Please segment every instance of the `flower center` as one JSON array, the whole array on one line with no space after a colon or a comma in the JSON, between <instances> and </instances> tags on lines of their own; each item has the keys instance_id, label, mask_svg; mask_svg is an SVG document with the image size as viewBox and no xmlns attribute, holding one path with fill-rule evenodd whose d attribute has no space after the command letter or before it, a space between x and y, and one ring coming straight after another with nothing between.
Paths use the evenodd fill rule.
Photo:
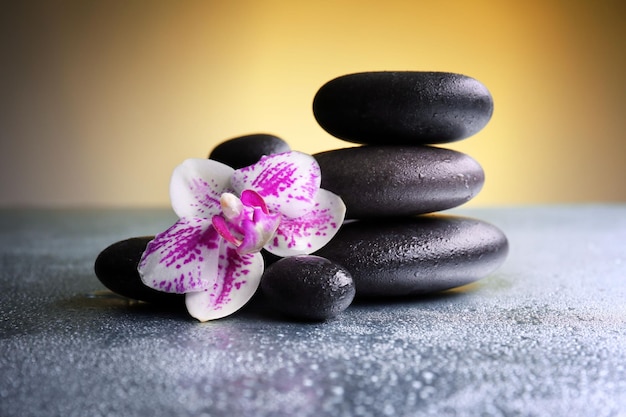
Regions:
<instances>
[{"instance_id":1,"label":"flower center","mask_svg":"<svg viewBox=\"0 0 626 417\"><path fill-rule=\"evenodd\" d=\"M222 214L213 216L212 223L217 232L227 241L237 247L238 253L243 254L258 252L273 238L280 223L280 214L270 213L264 200L257 192L248 189L243 191L240 198L231 193L223 193L220 197L220 203L222 210Z\"/></svg>"}]
</instances>

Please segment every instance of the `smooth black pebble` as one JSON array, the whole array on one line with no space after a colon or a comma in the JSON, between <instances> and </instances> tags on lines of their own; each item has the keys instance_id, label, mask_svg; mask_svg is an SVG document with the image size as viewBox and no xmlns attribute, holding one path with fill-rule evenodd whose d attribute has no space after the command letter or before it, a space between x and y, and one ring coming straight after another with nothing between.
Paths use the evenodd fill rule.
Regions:
<instances>
[{"instance_id":1,"label":"smooth black pebble","mask_svg":"<svg viewBox=\"0 0 626 417\"><path fill-rule=\"evenodd\" d=\"M251 134L230 139L223 142L216 146L209 155L210 159L216 160L237 169L255 164L262 156L286 152L291 150L289 145L282 139L269 134Z\"/></svg>"},{"instance_id":2,"label":"smooth black pebble","mask_svg":"<svg viewBox=\"0 0 626 417\"><path fill-rule=\"evenodd\" d=\"M306 255L300 255L281 259L274 263L266 269L261 281L261 290L273 308L286 315L297 319L321 321L336 316L350 305L355 295L355 289L354 282L349 272L341 266L327 259L318 256Z\"/></svg>"},{"instance_id":3,"label":"smooth black pebble","mask_svg":"<svg viewBox=\"0 0 626 417\"><path fill-rule=\"evenodd\" d=\"M137 270L140 259L148 244L155 236L146 236L144 237L135 237L114 243L101 252L96 259L94 267L96 276L110 290L120 295L134 299L161 305L184 306L184 295L168 293L155 290L143 284Z\"/></svg>"},{"instance_id":4,"label":"smooth black pebble","mask_svg":"<svg viewBox=\"0 0 626 417\"><path fill-rule=\"evenodd\" d=\"M364 221L357 221L344 224L335 237L325 246L315 254L329 259L342 265L349 271L355 282L357 297L377 297L402 296L433 293L471 283L487 276L496 270L504 261L508 252L508 240L500 229L484 221L465 217L440 215L418 216L413 218Z\"/></svg>"},{"instance_id":5,"label":"smooth black pebble","mask_svg":"<svg viewBox=\"0 0 626 417\"><path fill-rule=\"evenodd\" d=\"M493 112L493 99L487 88L477 80L460 74L441 72L391 72L366 72L345 75L334 79L322 86L315 95L313 103L313 113L320 126L332 135L347 141L366 144L393 144L402 145L446 143L466 138L480 131L489 121Z\"/></svg>"},{"instance_id":6,"label":"smooth black pebble","mask_svg":"<svg viewBox=\"0 0 626 417\"><path fill-rule=\"evenodd\" d=\"M338 195L343 199L347 209L346 218L355 219L422 214L445 210L466 203L480 191L484 182L484 170L471 156L452 150L428 146L362 146L329 151L313 155L321 168L321 187Z\"/></svg>"}]
</instances>

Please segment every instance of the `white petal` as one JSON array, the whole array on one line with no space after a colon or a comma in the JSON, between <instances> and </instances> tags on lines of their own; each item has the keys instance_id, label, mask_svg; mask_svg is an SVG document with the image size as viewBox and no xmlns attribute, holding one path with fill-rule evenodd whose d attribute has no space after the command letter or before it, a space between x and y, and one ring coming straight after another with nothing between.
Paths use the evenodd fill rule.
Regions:
<instances>
[{"instance_id":1,"label":"white petal","mask_svg":"<svg viewBox=\"0 0 626 417\"><path fill-rule=\"evenodd\" d=\"M265 156L256 164L235 171L231 179L231 185L239 194L248 188L257 192L265 201L269 210L273 212L279 212L288 217L300 217L312 209L320 184L320 169L316 160L311 155L293 151Z\"/></svg>"},{"instance_id":2,"label":"white petal","mask_svg":"<svg viewBox=\"0 0 626 417\"><path fill-rule=\"evenodd\" d=\"M190 315L202 322L221 318L230 315L245 305L255 293L259 285L264 268L263 258L260 253L239 255L234 247L229 243L222 241L219 269L213 286L205 291L188 293L185 297L186 306Z\"/></svg>"},{"instance_id":3,"label":"white petal","mask_svg":"<svg viewBox=\"0 0 626 417\"><path fill-rule=\"evenodd\" d=\"M329 242L335 235L344 220L346 208L341 198L329 191L320 189L316 199L315 208L305 215L295 219L287 219L283 218L279 226L275 238L264 248L270 252L281 257L303 254L309 254L318 250Z\"/></svg>"},{"instance_id":4,"label":"white petal","mask_svg":"<svg viewBox=\"0 0 626 417\"><path fill-rule=\"evenodd\" d=\"M175 213L180 217L198 217L209 218L221 212L220 197L222 193L230 191L230 178L235 169L215 160L195 158L186 160L174 169L170 183L170 199Z\"/></svg>"},{"instance_id":5,"label":"white petal","mask_svg":"<svg viewBox=\"0 0 626 417\"><path fill-rule=\"evenodd\" d=\"M219 246L221 238L213 227L210 220L199 218L182 218L166 231L157 235L148 245L139 263L138 271L144 284L156 290L173 293L182 293L205 290L212 283L211 276L216 274L218 267Z\"/></svg>"}]
</instances>

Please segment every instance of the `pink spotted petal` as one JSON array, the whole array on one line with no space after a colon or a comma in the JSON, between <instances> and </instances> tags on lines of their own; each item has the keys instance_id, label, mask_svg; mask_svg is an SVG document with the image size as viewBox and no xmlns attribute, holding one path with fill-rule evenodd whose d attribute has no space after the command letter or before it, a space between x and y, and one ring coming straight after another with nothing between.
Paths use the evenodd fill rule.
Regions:
<instances>
[{"instance_id":1,"label":"pink spotted petal","mask_svg":"<svg viewBox=\"0 0 626 417\"><path fill-rule=\"evenodd\" d=\"M313 207L320 184L320 171L318 163L312 156L298 152L293 151L265 156L256 164L235 171L231 179L231 186L240 194L248 188L255 191L263 198L270 212L279 212L284 215L292 218L299 217L307 213Z\"/></svg>"},{"instance_id":2,"label":"pink spotted petal","mask_svg":"<svg viewBox=\"0 0 626 417\"><path fill-rule=\"evenodd\" d=\"M274 239L264 248L273 254L283 257L301 254L309 254L318 250L329 242L334 236L343 222L345 216L346 208L341 198L327 190L320 189L313 210L305 215L295 219L282 218Z\"/></svg>"},{"instance_id":3,"label":"pink spotted petal","mask_svg":"<svg viewBox=\"0 0 626 417\"><path fill-rule=\"evenodd\" d=\"M172 293L184 293L194 291L201 291L207 288L211 282L210 277L215 274L218 268L218 250L221 239L213 227L210 219L194 218L182 218L164 232L157 235L148 245L139 263L138 271L143 283L148 286L157 290Z\"/></svg>"},{"instance_id":4,"label":"pink spotted petal","mask_svg":"<svg viewBox=\"0 0 626 417\"><path fill-rule=\"evenodd\" d=\"M170 181L170 198L175 213L180 217L201 217L208 218L221 213L220 198L222 193L230 191L230 178L234 170L230 167L215 160L195 158L197 159L188 159L175 168Z\"/></svg>"},{"instance_id":5,"label":"pink spotted petal","mask_svg":"<svg viewBox=\"0 0 626 417\"><path fill-rule=\"evenodd\" d=\"M186 306L190 315L202 322L221 318L230 315L245 305L255 293L259 285L264 268L263 258L260 253L239 255L234 247L226 241L220 249L220 260L218 270L212 286L204 291L187 293L185 297Z\"/></svg>"}]
</instances>

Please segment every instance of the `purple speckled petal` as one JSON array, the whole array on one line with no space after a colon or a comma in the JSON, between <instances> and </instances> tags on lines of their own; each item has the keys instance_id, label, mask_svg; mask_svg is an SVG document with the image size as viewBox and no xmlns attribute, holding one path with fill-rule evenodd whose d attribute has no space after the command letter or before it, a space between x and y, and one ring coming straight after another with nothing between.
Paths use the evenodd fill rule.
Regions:
<instances>
[{"instance_id":1,"label":"purple speckled petal","mask_svg":"<svg viewBox=\"0 0 626 417\"><path fill-rule=\"evenodd\" d=\"M175 213L180 217L199 217L208 218L221 213L220 196L225 192L230 192L230 178L234 171L231 167L214 160L194 158L186 160L174 169L170 183L170 198Z\"/></svg>"},{"instance_id":2,"label":"purple speckled petal","mask_svg":"<svg viewBox=\"0 0 626 417\"><path fill-rule=\"evenodd\" d=\"M257 164L234 171L231 180L232 187L240 194L247 189L255 190L264 200L270 212L278 212L290 218L300 217L310 211L313 206L320 184L320 170L316 160L312 156L298 152L293 151L265 156Z\"/></svg>"},{"instance_id":3,"label":"purple speckled petal","mask_svg":"<svg viewBox=\"0 0 626 417\"><path fill-rule=\"evenodd\" d=\"M264 248L270 252L281 257L313 253L328 243L334 236L343 222L345 216L346 208L341 198L329 191L320 189L315 202L315 208L305 215L295 219L287 219L283 217L275 236Z\"/></svg>"},{"instance_id":4,"label":"purple speckled petal","mask_svg":"<svg viewBox=\"0 0 626 417\"><path fill-rule=\"evenodd\" d=\"M225 242L220 248L218 272L212 286L204 291L188 293L185 297L186 306L190 315L202 322L221 318L230 315L245 305L255 293L259 285L264 268L263 258L260 253L240 255L233 246Z\"/></svg>"},{"instance_id":5,"label":"purple speckled petal","mask_svg":"<svg viewBox=\"0 0 626 417\"><path fill-rule=\"evenodd\" d=\"M144 284L157 290L172 293L183 293L204 290L212 284L211 276L216 275L219 261L218 249L222 240L213 227L210 219L194 218L182 218L164 232L157 235L148 245L139 263L138 270Z\"/></svg>"}]
</instances>

